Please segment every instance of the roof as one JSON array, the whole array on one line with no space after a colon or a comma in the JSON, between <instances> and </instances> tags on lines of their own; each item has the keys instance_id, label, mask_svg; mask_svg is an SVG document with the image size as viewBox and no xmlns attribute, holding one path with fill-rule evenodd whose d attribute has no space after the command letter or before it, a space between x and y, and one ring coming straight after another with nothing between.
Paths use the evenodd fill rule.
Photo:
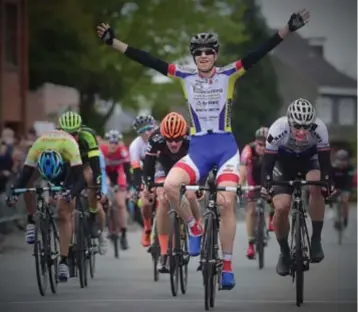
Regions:
<instances>
[{"instance_id":1,"label":"roof","mask_svg":"<svg viewBox=\"0 0 358 312\"><path fill-rule=\"evenodd\" d=\"M276 56L280 61L288 65L304 76L309 77L310 80L314 82L319 86L342 88L357 88L357 81L354 79L340 72L314 49L309 44L308 40L303 38L296 33L292 33L289 37L273 50L272 55Z\"/></svg>"}]
</instances>

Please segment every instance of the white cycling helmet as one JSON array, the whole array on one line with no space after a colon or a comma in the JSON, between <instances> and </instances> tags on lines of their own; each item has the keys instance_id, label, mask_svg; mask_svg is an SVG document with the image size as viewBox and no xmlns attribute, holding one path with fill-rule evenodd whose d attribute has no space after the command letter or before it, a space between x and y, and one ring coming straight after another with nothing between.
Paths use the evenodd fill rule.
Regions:
<instances>
[{"instance_id":1,"label":"white cycling helmet","mask_svg":"<svg viewBox=\"0 0 358 312\"><path fill-rule=\"evenodd\" d=\"M287 111L287 115L288 121L290 125L309 126L313 124L315 122L316 118L316 114L314 106L307 100L302 98L298 98L290 104Z\"/></svg>"},{"instance_id":2,"label":"white cycling helmet","mask_svg":"<svg viewBox=\"0 0 358 312\"><path fill-rule=\"evenodd\" d=\"M111 142L117 142L122 141L123 137L123 135L117 130L113 130L115 129L108 131L105 135L105 139Z\"/></svg>"}]
</instances>

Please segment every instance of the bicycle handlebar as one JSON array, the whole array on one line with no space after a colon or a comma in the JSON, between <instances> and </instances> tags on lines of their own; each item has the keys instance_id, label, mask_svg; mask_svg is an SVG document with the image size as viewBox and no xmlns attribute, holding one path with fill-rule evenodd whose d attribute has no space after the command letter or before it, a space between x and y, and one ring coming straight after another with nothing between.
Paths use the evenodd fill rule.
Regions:
<instances>
[{"instance_id":1,"label":"bicycle handlebar","mask_svg":"<svg viewBox=\"0 0 358 312\"><path fill-rule=\"evenodd\" d=\"M282 181L272 181L270 184L273 186L291 186L295 188L297 188L303 186L310 186L308 185L316 186L327 187L327 182L323 181L309 181L298 179L294 179L296 180Z\"/></svg>"},{"instance_id":2,"label":"bicycle handlebar","mask_svg":"<svg viewBox=\"0 0 358 312\"><path fill-rule=\"evenodd\" d=\"M238 185L240 186L218 186L213 189L216 191L222 191L231 192L239 194L243 191L248 191L257 190L261 189L261 186L242 186ZM183 190L188 191L186 190L193 191L211 191L212 189L211 187L196 185L183 185L182 188Z\"/></svg>"},{"instance_id":3,"label":"bicycle handlebar","mask_svg":"<svg viewBox=\"0 0 358 312\"><path fill-rule=\"evenodd\" d=\"M49 187L41 187L23 188L12 188L11 190L13 194L17 195L30 192L41 193L48 191L53 192L59 192L63 191L63 187L59 186L51 186Z\"/></svg>"}]
</instances>

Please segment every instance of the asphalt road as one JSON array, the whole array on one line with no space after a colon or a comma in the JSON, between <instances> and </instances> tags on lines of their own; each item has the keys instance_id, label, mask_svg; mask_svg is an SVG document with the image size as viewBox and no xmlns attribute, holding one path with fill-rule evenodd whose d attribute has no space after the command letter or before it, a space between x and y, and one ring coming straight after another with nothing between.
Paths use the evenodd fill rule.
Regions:
<instances>
[{"instance_id":1,"label":"asphalt road","mask_svg":"<svg viewBox=\"0 0 358 312\"><path fill-rule=\"evenodd\" d=\"M80 289L78 281L74 278L66 284L60 284L56 296L49 293L44 297L40 296L36 284L34 264L31 249L23 243L23 237L12 238L11 244L0 256L0 311L11 312L74 311L78 312L105 311L124 311L135 310L139 312L154 311L204 311L202 279L200 273L196 271L197 262L192 259L190 265L188 294L173 298L170 292L169 276L161 275L159 283L152 280L152 265L150 257L139 244L140 232L131 232L129 236L131 249L122 253L120 260L115 260L111 248L106 255L98 258L95 280L91 280L88 289ZM357 216L356 209L351 209L351 222L342 246L338 246L335 232L332 227L332 220L326 220L323 236L323 244L326 257L321 264L312 265L310 270L305 276L305 304L300 308L295 307L295 289L290 277L280 277L275 273L278 251L276 241L272 238L266 251L266 267L260 271L256 262L245 259L246 239L244 224L239 221L234 256L234 263L237 285L232 291L218 291L215 311L276 312L305 311L346 312L357 311Z\"/></svg>"}]
</instances>

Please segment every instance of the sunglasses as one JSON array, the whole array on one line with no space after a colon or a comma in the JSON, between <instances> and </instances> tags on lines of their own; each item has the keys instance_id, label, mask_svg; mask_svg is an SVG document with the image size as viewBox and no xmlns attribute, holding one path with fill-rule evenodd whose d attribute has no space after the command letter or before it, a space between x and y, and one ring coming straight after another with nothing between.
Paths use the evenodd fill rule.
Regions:
<instances>
[{"instance_id":1,"label":"sunglasses","mask_svg":"<svg viewBox=\"0 0 358 312\"><path fill-rule=\"evenodd\" d=\"M304 129L302 130L307 130L311 128L311 125L304 125L294 124L292 125L294 129L299 130Z\"/></svg>"},{"instance_id":2,"label":"sunglasses","mask_svg":"<svg viewBox=\"0 0 358 312\"><path fill-rule=\"evenodd\" d=\"M195 50L193 54L194 54L195 57L201 56L204 52L204 55L214 55L216 52L214 50L210 49L205 49L201 50Z\"/></svg>"},{"instance_id":3,"label":"sunglasses","mask_svg":"<svg viewBox=\"0 0 358 312\"><path fill-rule=\"evenodd\" d=\"M263 142L256 142L256 145L260 147L264 147L265 145L265 143Z\"/></svg>"},{"instance_id":4,"label":"sunglasses","mask_svg":"<svg viewBox=\"0 0 358 312\"><path fill-rule=\"evenodd\" d=\"M109 140L109 144L115 145L119 144L119 141L115 140Z\"/></svg>"},{"instance_id":5,"label":"sunglasses","mask_svg":"<svg viewBox=\"0 0 358 312\"><path fill-rule=\"evenodd\" d=\"M182 141L183 139L183 137L177 137L179 138L175 138L169 139L167 137L166 141L170 143L176 142L177 143Z\"/></svg>"},{"instance_id":6,"label":"sunglasses","mask_svg":"<svg viewBox=\"0 0 358 312\"><path fill-rule=\"evenodd\" d=\"M138 129L137 133L140 134L142 134L148 131L151 131L153 129L153 125L147 125L149 126L145 126L139 129Z\"/></svg>"}]
</instances>

